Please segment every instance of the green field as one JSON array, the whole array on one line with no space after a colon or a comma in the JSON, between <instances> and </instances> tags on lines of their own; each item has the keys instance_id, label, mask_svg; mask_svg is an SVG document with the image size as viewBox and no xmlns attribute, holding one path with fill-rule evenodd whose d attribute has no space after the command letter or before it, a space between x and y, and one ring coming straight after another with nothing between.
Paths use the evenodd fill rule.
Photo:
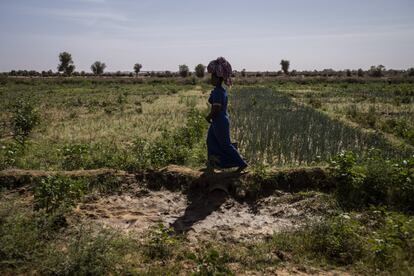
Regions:
<instances>
[{"instance_id":1,"label":"green field","mask_svg":"<svg viewBox=\"0 0 414 276\"><path fill-rule=\"evenodd\" d=\"M247 272L272 275L278 273L299 271L304 273L410 275L414 273L414 83L412 79L381 79L284 78L238 77L229 92L229 107L232 140L237 141L241 153L251 165L248 174L231 179L231 186L226 197L210 210L203 204L194 227L207 227L206 235L195 233L175 234L164 217L194 212L199 198L210 197L198 188L192 190L192 185L201 179L226 175L227 171L199 176L207 161L205 140L208 124L204 119L209 107L207 100L211 89L207 79L174 78L103 78L17 78L7 77L0 80L0 203L0 272L7 274L97 275L106 274L149 275L236 275ZM255 236L257 229L271 227L266 224L286 223L286 230L275 229L273 234ZM118 217L125 218L125 229L115 227ZM247 232L248 240L229 236ZM173 173L164 166L180 165ZM215 227L214 223L224 223L226 227ZM187 223L185 215L180 223Z\"/></svg>"},{"instance_id":2,"label":"green field","mask_svg":"<svg viewBox=\"0 0 414 276\"><path fill-rule=\"evenodd\" d=\"M143 141L151 149L151 144L169 142L162 138L181 128L185 128L190 110L206 114L209 88L204 82L194 85L177 84L173 81L157 84L107 81L75 80L65 81L43 80L10 80L0 87L2 98L0 120L1 118L2 167L6 168L11 161L6 158L8 149L16 150L12 166L29 169L68 169L64 163L65 157L72 154L80 160L78 164L71 164L70 169L109 167L125 169L134 165L134 148ZM268 167L325 163L342 151L349 150L363 156L372 148L379 148L386 157L407 158L413 154L414 117L413 100L414 85L410 82L394 84L376 82L359 84L318 83L302 84L293 82L271 83L261 85L237 86L230 90L230 108L233 138L239 142L241 151L252 165L264 164ZM30 135L24 151L17 149L13 139L13 118L16 114L16 105L19 101L34 108L41 119ZM205 161L203 139L199 139L183 159L185 165L203 166ZM169 160L154 160L139 166L166 165L174 161L172 156ZM201 131L205 131L207 125L200 123Z\"/></svg>"},{"instance_id":3,"label":"green field","mask_svg":"<svg viewBox=\"0 0 414 276\"><path fill-rule=\"evenodd\" d=\"M269 166L315 164L328 161L333 157L343 151L352 151L362 156L372 148L377 148L382 150L386 157L408 157L414 153L413 149L403 143L397 145L392 143L380 132L369 132L332 117L328 112L322 112L307 105L296 103L286 92L268 88L243 88L234 90L232 97L232 108L233 122L235 129L235 136L240 142L240 146L247 158L255 163L264 163ZM296 96L297 91L293 90L291 94ZM407 117L413 116L408 112ZM318 90L313 93L318 94Z\"/></svg>"}]
</instances>

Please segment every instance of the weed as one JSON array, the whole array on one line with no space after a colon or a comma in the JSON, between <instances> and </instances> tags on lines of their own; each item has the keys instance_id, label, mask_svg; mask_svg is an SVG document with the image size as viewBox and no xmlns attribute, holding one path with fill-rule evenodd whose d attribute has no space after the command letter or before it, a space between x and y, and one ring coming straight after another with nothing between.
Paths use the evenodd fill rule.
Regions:
<instances>
[{"instance_id":1,"label":"weed","mask_svg":"<svg viewBox=\"0 0 414 276\"><path fill-rule=\"evenodd\" d=\"M40 120L40 117L37 110L36 110L31 102L22 100L18 100L13 107L13 116L12 120L13 130L13 136L19 143L24 144L27 138L35 126L39 124Z\"/></svg>"},{"instance_id":2,"label":"weed","mask_svg":"<svg viewBox=\"0 0 414 276\"><path fill-rule=\"evenodd\" d=\"M91 229L80 228L75 235L71 236L65 251L55 251L55 255L50 257L43 268L42 273L57 275L103 275L121 270L117 266L122 260L124 254L129 251L132 246L131 241L120 235L120 234L110 230L101 230L96 233L91 232Z\"/></svg>"},{"instance_id":3,"label":"weed","mask_svg":"<svg viewBox=\"0 0 414 276\"><path fill-rule=\"evenodd\" d=\"M198 254L198 255L195 259L197 263L197 267L196 271L194 275L202 276L219 275L233 275L227 265L229 257L226 253L220 254L215 248L209 248L206 252L202 252Z\"/></svg>"},{"instance_id":4,"label":"weed","mask_svg":"<svg viewBox=\"0 0 414 276\"><path fill-rule=\"evenodd\" d=\"M149 240L144 246L144 255L151 260L153 259L164 260L168 259L172 255L174 248L178 241L172 236L173 230L169 228L166 228L164 225L160 224L150 232Z\"/></svg>"},{"instance_id":5,"label":"weed","mask_svg":"<svg viewBox=\"0 0 414 276\"><path fill-rule=\"evenodd\" d=\"M61 149L62 157L62 165L61 165L63 169L68 170L80 169L85 168L87 164L86 164L88 156L87 156L89 148L87 145L81 144L67 144Z\"/></svg>"},{"instance_id":6,"label":"weed","mask_svg":"<svg viewBox=\"0 0 414 276\"><path fill-rule=\"evenodd\" d=\"M12 142L8 142L10 143L5 143L0 146L0 170L15 166L19 157L23 154L24 150L24 146L20 143Z\"/></svg>"}]
</instances>

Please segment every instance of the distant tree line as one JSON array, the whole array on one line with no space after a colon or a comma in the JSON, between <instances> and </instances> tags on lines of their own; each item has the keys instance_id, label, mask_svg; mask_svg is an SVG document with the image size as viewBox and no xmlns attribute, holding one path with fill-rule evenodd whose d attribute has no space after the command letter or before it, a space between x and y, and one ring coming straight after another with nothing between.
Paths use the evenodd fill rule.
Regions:
<instances>
[{"instance_id":1,"label":"distant tree line","mask_svg":"<svg viewBox=\"0 0 414 276\"><path fill-rule=\"evenodd\" d=\"M107 76L134 77L134 72L136 77L140 75L146 77L175 77L180 76L185 78L193 74L187 65L183 64L178 66L178 72L164 71L154 71L140 72L143 67L141 63L135 63L133 66L133 72L121 72L121 71L105 73L106 66L105 62L97 61L90 66L91 72L79 71L75 71L75 66L71 54L67 52L63 52L59 54L59 62L56 73L51 70L38 72L34 70L12 70L0 74L8 76L39 77L72 76ZM414 67L407 70L386 70L385 66L381 65L376 65L367 70L360 69L356 70L344 69L346 70L336 70L330 69L307 71L298 71L294 70L290 71L290 61L283 58L280 62L281 70L277 71L253 71L249 72L244 69L241 71L233 70L233 76L248 77L260 77L293 76L299 76L310 77L314 76L333 77L367 77L402 76L414 77ZM202 64L198 64L194 69L194 75L199 78L204 78L205 74L206 66Z\"/></svg>"}]
</instances>

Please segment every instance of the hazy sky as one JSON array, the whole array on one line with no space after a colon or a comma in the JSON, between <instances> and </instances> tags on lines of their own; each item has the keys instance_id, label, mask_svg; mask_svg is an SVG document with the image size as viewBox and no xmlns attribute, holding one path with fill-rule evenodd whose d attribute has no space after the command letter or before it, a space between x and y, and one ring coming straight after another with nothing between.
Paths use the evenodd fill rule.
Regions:
<instances>
[{"instance_id":1,"label":"hazy sky","mask_svg":"<svg viewBox=\"0 0 414 276\"><path fill-rule=\"evenodd\" d=\"M308 70L329 68L338 69L367 69L371 65L384 64L387 68L404 69L414 66L414 4L413 0L247 0L213 0L207 1L187 0L0 0L0 72L15 69L56 70L59 52L66 51L71 52L77 70L89 71L90 65L97 60L106 62L108 71L126 70L131 71L134 63L139 62L143 64L143 70L178 70L178 64L188 64L192 70L197 63L207 64L211 60L219 56L225 56L236 70L279 70L279 63L282 58L291 60L291 69Z\"/></svg>"}]
</instances>

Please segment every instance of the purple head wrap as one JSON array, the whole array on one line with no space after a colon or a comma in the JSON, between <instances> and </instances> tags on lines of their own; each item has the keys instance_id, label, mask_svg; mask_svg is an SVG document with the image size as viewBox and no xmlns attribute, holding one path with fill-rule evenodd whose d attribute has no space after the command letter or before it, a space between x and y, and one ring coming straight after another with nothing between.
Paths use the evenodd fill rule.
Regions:
<instances>
[{"instance_id":1,"label":"purple head wrap","mask_svg":"<svg viewBox=\"0 0 414 276\"><path fill-rule=\"evenodd\" d=\"M207 72L212 73L213 73L219 77L223 78L224 81L226 85L230 86L232 85L231 76L232 72L232 68L229 62L223 57L220 57L210 62L207 67Z\"/></svg>"}]
</instances>

